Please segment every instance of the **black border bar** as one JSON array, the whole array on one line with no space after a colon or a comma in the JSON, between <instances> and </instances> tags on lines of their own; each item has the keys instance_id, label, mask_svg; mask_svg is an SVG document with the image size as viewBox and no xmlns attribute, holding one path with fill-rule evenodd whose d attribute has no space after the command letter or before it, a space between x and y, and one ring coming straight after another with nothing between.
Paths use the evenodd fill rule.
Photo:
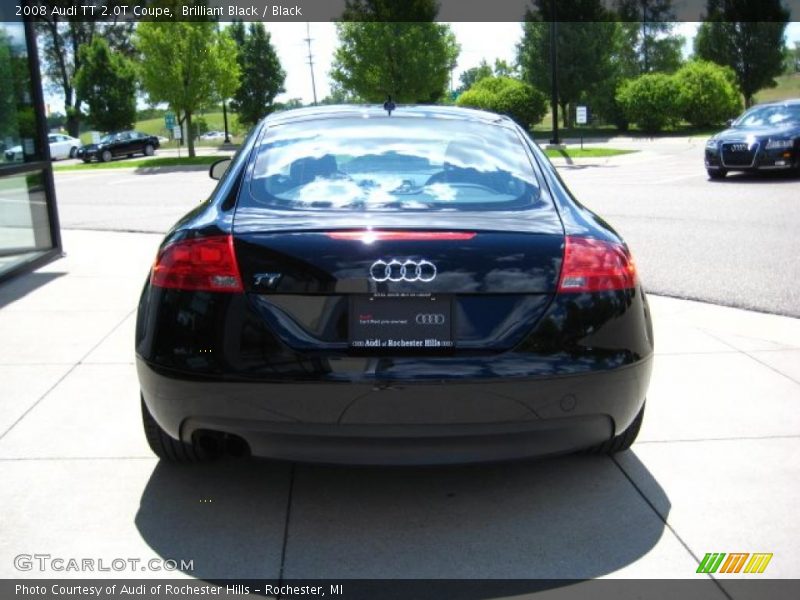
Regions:
<instances>
[{"instance_id":1,"label":"black border bar","mask_svg":"<svg viewBox=\"0 0 800 600\"><path fill-rule=\"evenodd\" d=\"M15 20L20 18L73 20L80 21L112 21L129 20L180 21L203 20L229 21L236 19L247 21L282 22L325 22L342 20L348 3L357 2L369 4L363 0L177 0L170 2L159 0L3 0L0 4L0 20ZM528 11L537 7L532 0L437 0L438 8L436 20L444 22L519 22L525 20ZM708 0L673 0L671 10L657 16L647 15L647 21L694 22L705 20L708 10ZM764 15L762 0L736 0L738 19L745 21L762 22L777 18ZM560 22L592 20L582 18L579 0L556 0L555 19ZM403 8L404 0L397 0L397 9L390 9L357 20L406 21L411 18ZM783 7L789 11L789 21L800 19L800 0L781 0ZM609 19L619 20L617 0L601 0ZM538 20L552 20L548 12L537 16ZM75 9L70 13L53 12L57 9ZM641 15L627 17L639 22Z\"/></svg>"}]
</instances>

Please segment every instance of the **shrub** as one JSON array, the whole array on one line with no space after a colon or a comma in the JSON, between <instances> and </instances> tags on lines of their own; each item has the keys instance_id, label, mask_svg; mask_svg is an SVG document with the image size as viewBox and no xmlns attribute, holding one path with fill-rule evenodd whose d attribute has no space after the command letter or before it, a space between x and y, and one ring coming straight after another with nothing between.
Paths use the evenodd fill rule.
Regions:
<instances>
[{"instance_id":1,"label":"shrub","mask_svg":"<svg viewBox=\"0 0 800 600\"><path fill-rule=\"evenodd\" d=\"M507 115L523 127L530 128L541 120L547 112L546 99L544 95L529 84L510 77L487 77L479 81L459 96L456 102L457 106L472 107Z\"/></svg>"},{"instance_id":2,"label":"shrub","mask_svg":"<svg viewBox=\"0 0 800 600\"><path fill-rule=\"evenodd\" d=\"M661 73L652 73L639 76L634 79L624 81L617 90L616 97L628 121L638 124L642 129L648 132L659 132L667 125L673 123L677 117L676 92L676 82L672 76Z\"/></svg>"},{"instance_id":3,"label":"shrub","mask_svg":"<svg viewBox=\"0 0 800 600\"><path fill-rule=\"evenodd\" d=\"M741 97L735 82L735 73L729 68L705 61L690 61L673 75L677 90L676 105L679 116L693 126L701 127L717 125L737 115L742 109Z\"/></svg>"}]
</instances>

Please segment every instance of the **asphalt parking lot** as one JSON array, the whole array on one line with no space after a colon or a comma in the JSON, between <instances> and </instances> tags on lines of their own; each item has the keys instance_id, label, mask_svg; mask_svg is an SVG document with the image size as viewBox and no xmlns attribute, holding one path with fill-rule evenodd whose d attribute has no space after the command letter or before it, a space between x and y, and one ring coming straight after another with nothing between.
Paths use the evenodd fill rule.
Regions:
<instances>
[{"instance_id":1,"label":"asphalt parking lot","mask_svg":"<svg viewBox=\"0 0 800 600\"><path fill-rule=\"evenodd\" d=\"M647 290L655 293L792 316L800 316L800 288L790 282L800 281L800 262L797 258L797 233L800 229L800 178L779 175L757 176L734 174L720 182L709 182L702 164L704 138L669 138L656 140L614 139L608 145L639 150L634 154L610 158L577 160L572 164L555 160L561 174L578 199L600 214L620 232L631 247ZM59 210L64 228L154 232L164 233L179 217L209 195L214 185L204 169L184 170L138 170L56 173Z\"/></svg>"}]
</instances>

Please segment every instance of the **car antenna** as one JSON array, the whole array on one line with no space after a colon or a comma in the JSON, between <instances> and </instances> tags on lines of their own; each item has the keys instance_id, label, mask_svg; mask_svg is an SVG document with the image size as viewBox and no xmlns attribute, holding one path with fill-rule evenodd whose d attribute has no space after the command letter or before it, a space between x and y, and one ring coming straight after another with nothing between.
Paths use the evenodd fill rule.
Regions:
<instances>
[{"instance_id":1,"label":"car antenna","mask_svg":"<svg viewBox=\"0 0 800 600\"><path fill-rule=\"evenodd\" d=\"M387 95L387 99L384 103L383 106L384 110L386 110L388 114L388 116L391 116L392 111L395 110L396 106L392 99L391 95Z\"/></svg>"}]
</instances>

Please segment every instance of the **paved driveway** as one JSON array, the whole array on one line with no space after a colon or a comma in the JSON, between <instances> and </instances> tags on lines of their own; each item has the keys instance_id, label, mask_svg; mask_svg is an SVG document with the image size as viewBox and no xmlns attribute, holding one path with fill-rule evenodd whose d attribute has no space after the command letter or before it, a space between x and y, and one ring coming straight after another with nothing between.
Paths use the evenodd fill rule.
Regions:
<instances>
[{"instance_id":1,"label":"paved driveway","mask_svg":"<svg viewBox=\"0 0 800 600\"><path fill-rule=\"evenodd\" d=\"M73 573L17 572L12 557L21 553L84 558L175 558L195 561L184 575L205 578L244 576L256 578L349 577L694 578L699 560L708 552L772 552L769 577L799 577L800 528L797 507L800 502L800 320L652 296L657 354L643 432L634 449L615 458L579 456L493 466L393 469L302 466L264 461L227 462L189 468L160 463L148 452L140 427L137 384L132 359L134 314L137 295L153 257L160 236L93 231L65 231L68 257L0 288L0 378L4 388L0 402L0 577L77 576ZM724 575L711 589L709 597L723 597ZM162 573L125 572L123 576L157 576Z\"/></svg>"}]
</instances>

